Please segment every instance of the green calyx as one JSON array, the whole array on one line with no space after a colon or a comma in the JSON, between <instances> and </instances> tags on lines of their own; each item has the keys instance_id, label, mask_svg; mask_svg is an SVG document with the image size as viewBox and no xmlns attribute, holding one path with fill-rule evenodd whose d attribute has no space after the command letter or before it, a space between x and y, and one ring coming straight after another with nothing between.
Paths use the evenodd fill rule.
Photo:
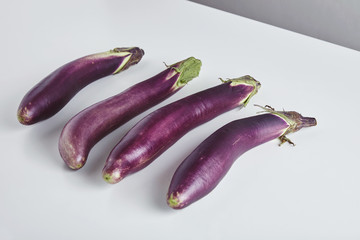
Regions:
<instances>
[{"instance_id":1,"label":"green calyx","mask_svg":"<svg viewBox=\"0 0 360 240\"><path fill-rule=\"evenodd\" d=\"M137 64L142 58L144 54L143 50L137 47L131 47L129 48L115 48L107 52L109 56L110 55L113 56L122 57L123 61L121 62L117 68L112 74L116 74L128 68L132 65Z\"/></svg>"},{"instance_id":2,"label":"green calyx","mask_svg":"<svg viewBox=\"0 0 360 240\"><path fill-rule=\"evenodd\" d=\"M174 69L177 73L181 73L176 83L176 88L182 87L188 83L190 81L195 78L199 76L199 74L201 67L202 63L200 60L193 57L190 57L182 61L169 66L167 67Z\"/></svg>"},{"instance_id":3,"label":"green calyx","mask_svg":"<svg viewBox=\"0 0 360 240\"><path fill-rule=\"evenodd\" d=\"M128 63L131 58L131 54L130 54L126 56L125 54L124 59L118 67L113 73L114 74L116 74L122 71Z\"/></svg>"},{"instance_id":4,"label":"green calyx","mask_svg":"<svg viewBox=\"0 0 360 240\"><path fill-rule=\"evenodd\" d=\"M311 117L303 117L300 113L293 111L276 111L271 107L267 105L265 107L258 105L254 105L261 108L265 111L263 111L277 116L284 120L284 121L290 126L285 129L283 133L279 138L282 145L285 141L293 145L295 145L294 143L290 141L291 140L286 137L287 134L295 132L300 130L301 128L306 127L316 126L317 122L315 118Z\"/></svg>"},{"instance_id":5,"label":"green calyx","mask_svg":"<svg viewBox=\"0 0 360 240\"><path fill-rule=\"evenodd\" d=\"M281 135L284 136L289 133L293 132L297 125L297 121L292 117L285 113L287 112L283 111L276 111L271 107L267 105L264 107L256 104L254 106L260 107L262 110L263 108L263 112L267 112L277 116L284 120L290 126L284 131L285 132Z\"/></svg>"},{"instance_id":6,"label":"green calyx","mask_svg":"<svg viewBox=\"0 0 360 240\"><path fill-rule=\"evenodd\" d=\"M111 50L109 50L109 54L112 54L118 56L125 56L131 54L131 50L134 48L115 48Z\"/></svg>"},{"instance_id":7,"label":"green calyx","mask_svg":"<svg viewBox=\"0 0 360 240\"><path fill-rule=\"evenodd\" d=\"M246 106L252 97L257 93L261 86L260 82L256 80L252 77L248 75L247 75L237 78L230 79L224 80L220 78L220 80L224 83L230 83L231 86L244 85L252 86L253 88L253 89L246 98L242 101L243 106Z\"/></svg>"}]
</instances>

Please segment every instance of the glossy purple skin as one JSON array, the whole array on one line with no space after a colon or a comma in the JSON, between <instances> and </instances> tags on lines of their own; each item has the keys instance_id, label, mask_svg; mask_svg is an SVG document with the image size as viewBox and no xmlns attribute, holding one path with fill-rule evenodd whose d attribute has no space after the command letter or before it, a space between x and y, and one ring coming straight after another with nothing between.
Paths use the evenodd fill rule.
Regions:
<instances>
[{"instance_id":1,"label":"glossy purple skin","mask_svg":"<svg viewBox=\"0 0 360 240\"><path fill-rule=\"evenodd\" d=\"M118 68L128 56L119 56L110 52L99 53L83 57L66 64L56 70L49 75L32 88L24 97L21 102L18 109L18 118L19 122L25 125L30 125L49 118L56 114L58 112L83 88L96 80L115 73ZM121 51L125 50L131 53L132 55L129 61L122 67L121 71L122 71L139 62L144 54L144 51L139 48L136 47L132 48L118 48L111 51Z\"/></svg>"},{"instance_id":2,"label":"glossy purple skin","mask_svg":"<svg viewBox=\"0 0 360 240\"><path fill-rule=\"evenodd\" d=\"M279 116L271 114L264 114L256 116L233 121L227 124L216 131L200 144L180 165L175 172L171 181L168 192L168 204L175 209L181 209L200 199L212 191L226 174L234 162L245 152L261 144L280 137L289 126L287 122Z\"/></svg>"},{"instance_id":3,"label":"glossy purple skin","mask_svg":"<svg viewBox=\"0 0 360 240\"><path fill-rule=\"evenodd\" d=\"M73 169L79 169L84 165L91 149L97 142L114 130L134 117L171 96L183 87L174 87L181 73L174 74L175 70L170 67L160 73L152 77L129 88L121 93L93 105L85 109L73 117L65 126L61 134L59 142L59 151L63 159L68 166ZM67 144L71 144L73 150L69 153L67 148ZM172 66L176 68L177 64Z\"/></svg>"},{"instance_id":4,"label":"glossy purple skin","mask_svg":"<svg viewBox=\"0 0 360 240\"><path fill-rule=\"evenodd\" d=\"M242 105L241 101L248 97L249 93L254 90L254 86L244 85L231 86L231 83L224 83L214 87L194 94L167 105L153 112L138 122L122 139L114 148L107 159L103 171L103 176L106 181L110 183L117 183L126 176L142 169L151 163L162 153L188 132L192 129L208 121L225 112ZM118 178L113 177L115 172L117 172Z\"/></svg>"}]
</instances>

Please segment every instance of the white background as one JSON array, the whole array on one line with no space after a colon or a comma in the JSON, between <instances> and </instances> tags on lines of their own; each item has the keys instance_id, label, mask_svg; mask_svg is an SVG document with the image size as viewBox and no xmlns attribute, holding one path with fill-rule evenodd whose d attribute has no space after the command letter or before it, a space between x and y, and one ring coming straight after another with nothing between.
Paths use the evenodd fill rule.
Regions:
<instances>
[{"instance_id":1,"label":"white background","mask_svg":"<svg viewBox=\"0 0 360 240\"><path fill-rule=\"evenodd\" d=\"M186 1L175 0L137 1L9 1L0 8L0 24L2 35L0 39L1 106L0 131L0 239L182 239L360 239L360 160L358 152L359 138L359 110L360 52L348 49ZM101 179L101 169L110 150L135 123L151 111L175 100L220 83L217 77L228 78L238 77L248 73L262 83L262 88L245 109L230 111L191 131L148 167L112 186ZM173 173L181 161L203 140L216 129L232 120L256 114L255 104L268 104L278 109L295 110L306 116L317 117L318 126L305 129L288 137L296 143L295 148L285 144L280 148L275 140L251 150L238 159L224 179L211 194L183 210L173 210L167 206L165 196ZM79 171L68 170L57 151L57 141L63 126L72 116L91 104L118 93L136 83L146 79L165 69L163 62L174 63L193 55L202 60L203 66L199 77L191 82L178 93L152 109L140 115L109 135L93 148L86 165ZM86 87L61 111L51 119L31 126L24 126L17 122L16 110L24 94L41 79L64 63L89 54L126 46L139 46L145 50L145 56L139 64L117 75L104 78Z\"/></svg>"}]
</instances>

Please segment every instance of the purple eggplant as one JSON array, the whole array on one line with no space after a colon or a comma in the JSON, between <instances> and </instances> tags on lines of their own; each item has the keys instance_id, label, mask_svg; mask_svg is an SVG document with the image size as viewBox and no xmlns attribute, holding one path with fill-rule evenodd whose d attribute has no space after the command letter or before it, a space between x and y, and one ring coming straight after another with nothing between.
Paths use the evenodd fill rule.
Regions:
<instances>
[{"instance_id":1,"label":"purple eggplant","mask_svg":"<svg viewBox=\"0 0 360 240\"><path fill-rule=\"evenodd\" d=\"M201 61L193 57L184 60L166 67L167 69L156 75L127 89L121 93L97 103L85 109L76 115L67 123L62 131L59 142L59 150L63 159L68 166L73 169L79 169L84 165L91 149L95 144L108 134L132 118L164 100L174 94L194 78L198 76L201 66Z\"/></svg>"},{"instance_id":2,"label":"purple eggplant","mask_svg":"<svg viewBox=\"0 0 360 240\"><path fill-rule=\"evenodd\" d=\"M66 64L56 70L49 75L32 88L23 98L18 108L17 115L19 122L25 125L30 125L49 118L58 112L83 88L94 81L109 75L118 73L139 62L144 54L143 50L137 47L130 48L116 48L112 50L83 57Z\"/></svg>"},{"instance_id":3,"label":"purple eggplant","mask_svg":"<svg viewBox=\"0 0 360 240\"><path fill-rule=\"evenodd\" d=\"M194 94L167 105L151 113L138 122L120 141L111 152L103 169L103 178L110 183L117 183L126 176L142 169L148 165L173 144L190 130L208 121L225 112L235 108L245 106L253 95L256 94L260 86L259 82L249 76L228 80L219 85Z\"/></svg>"},{"instance_id":4,"label":"purple eggplant","mask_svg":"<svg viewBox=\"0 0 360 240\"><path fill-rule=\"evenodd\" d=\"M293 111L275 111L267 106L265 109L268 113L233 121L225 125L216 131L201 143L179 166L172 177L167 196L167 202L170 207L176 209L180 209L185 207L207 195L214 189L229 170L233 163L245 152L259 145L274 139L279 138L281 143L288 142L293 144L285 135L299 130L304 127L316 126L316 118L304 117L298 113Z\"/></svg>"}]
</instances>

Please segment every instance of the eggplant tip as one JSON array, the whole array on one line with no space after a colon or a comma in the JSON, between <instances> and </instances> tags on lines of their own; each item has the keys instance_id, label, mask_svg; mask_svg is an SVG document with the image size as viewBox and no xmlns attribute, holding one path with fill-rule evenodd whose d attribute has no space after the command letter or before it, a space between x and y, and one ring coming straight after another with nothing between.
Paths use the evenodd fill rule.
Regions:
<instances>
[{"instance_id":1,"label":"eggplant tip","mask_svg":"<svg viewBox=\"0 0 360 240\"><path fill-rule=\"evenodd\" d=\"M103 178L107 183L114 184L119 182L122 178L120 175L120 171L118 170L116 171L112 171L111 173L103 172Z\"/></svg>"},{"instance_id":2,"label":"eggplant tip","mask_svg":"<svg viewBox=\"0 0 360 240\"><path fill-rule=\"evenodd\" d=\"M74 170L78 170L84 166L82 165L84 164L80 163L76 165L68 165L69 167L70 168Z\"/></svg>"},{"instance_id":3,"label":"eggplant tip","mask_svg":"<svg viewBox=\"0 0 360 240\"><path fill-rule=\"evenodd\" d=\"M24 125L31 125L32 123L31 124L31 119L28 117L27 112L28 112L26 107L24 108L19 108L17 114L17 118L20 123Z\"/></svg>"},{"instance_id":4,"label":"eggplant tip","mask_svg":"<svg viewBox=\"0 0 360 240\"><path fill-rule=\"evenodd\" d=\"M58 145L58 147L60 155L68 167L74 170L78 170L83 167L86 162L87 158L84 156L77 153L75 148L74 147L72 142L63 131L61 134L60 139Z\"/></svg>"},{"instance_id":5,"label":"eggplant tip","mask_svg":"<svg viewBox=\"0 0 360 240\"><path fill-rule=\"evenodd\" d=\"M168 196L167 201L168 206L174 209L178 209L182 208L180 201L178 198L179 197L174 196L174 193L172 193Z\"/></svg>"},{"instance_id":6,"label":"eggplant tip","mask_svg":"<svg viewBox=\"0 0 360 240\"><path fill-rule=\"evenodd\" d=\"M17 118L20 123L24 125L27 125L24 117L20 115L17 115Z\"/></svg>"}]
</instances>

